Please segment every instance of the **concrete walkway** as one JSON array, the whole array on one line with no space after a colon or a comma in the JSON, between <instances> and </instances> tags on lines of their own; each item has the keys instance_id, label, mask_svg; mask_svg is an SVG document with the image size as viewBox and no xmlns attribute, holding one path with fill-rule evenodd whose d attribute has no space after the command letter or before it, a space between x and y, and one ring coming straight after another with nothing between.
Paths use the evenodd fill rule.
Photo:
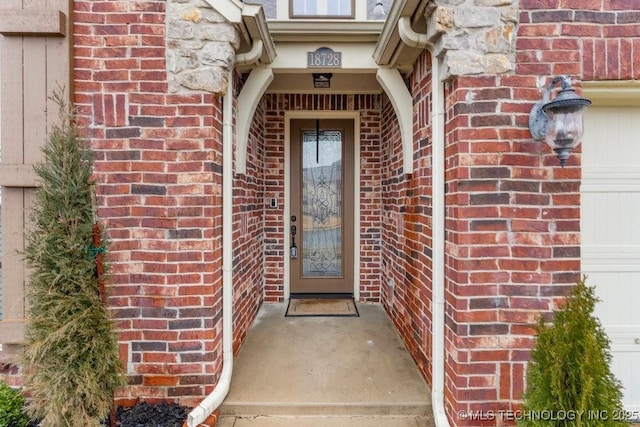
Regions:
<instances>
[{"instance_id":1,"label":"concrete walkway","mask_svg":"<svg viewBox=\"0 0 640 427\"><path fill-rule=\"evenodd\" d=\"M230 392L222 406L219 426L226 427L316 427L333 426L356 427L427 427L433 425L430 392L413 361L381 306L357 304L361 317L284 317L287 304L264 304L235 362Z\"/></svg>"}]
</instances>

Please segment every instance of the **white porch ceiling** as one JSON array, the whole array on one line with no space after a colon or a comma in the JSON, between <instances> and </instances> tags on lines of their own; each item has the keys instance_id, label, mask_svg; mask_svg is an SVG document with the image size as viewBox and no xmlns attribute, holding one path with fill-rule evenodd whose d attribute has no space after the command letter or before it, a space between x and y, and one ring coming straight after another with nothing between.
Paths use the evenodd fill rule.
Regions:
<instances>
[{"instance_id":1,"label":"white porch ceiling","mask_svg":"<svg viewBox=\"0 0 640 427\"><path fill-rule=\"evenodd\" d=\"M375 73L334 73L331 82L331 87L326 89L315 89L313 86L312 76L310 72L305 73L275 73L273 81L265 93L319 93L328 94L332 93L349 94L356 94L381 93L382 89L379 83L377 82Z\"/></svg>"}]
</instances>

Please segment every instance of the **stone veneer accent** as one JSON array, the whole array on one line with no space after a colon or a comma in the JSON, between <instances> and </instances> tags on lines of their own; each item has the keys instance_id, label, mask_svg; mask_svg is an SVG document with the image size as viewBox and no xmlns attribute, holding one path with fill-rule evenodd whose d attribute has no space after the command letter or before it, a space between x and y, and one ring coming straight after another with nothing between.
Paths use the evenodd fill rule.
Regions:
<instances>
[{"instance_id":1,"label":"stone veneer accent","mask_svg":"<svg viewBox=\"0 0 640 427\"><path fill-rule=\"evenodd\" d=\"M167 0L167 64L169 88L170 93L183 92L191 90L201 90L220 95L224 94L227 87L229 71L233 68L235 54L240 44L239 31L231 25L204 0Z\"/></svg>"},{"instance_id":2,"label":"stone veneer accent","mask_svg":"<svg viewBox=\"0 0 640 427\"><path fill-rule=\"evenodd\" d=\"M436 55L443 55L444 77L487 73L498 74L513 71L515 64L515 38L518 21L517 0L434 0L424 12L427 23L427 35L436 44ZM233 67L235 53L240 44L239 31L225 21L224 17L215 11L207 0L169 0L167 4L167 67L169 74L169 89L171 93L193 90L201 90L222 95L226 89L229 70Z\"/></svg>"},{"instance_id":3,"label":"stone veneer accent","mask_svg":"<svg viewBox=\"0 0 640 427\"><path fill-rule=\"evenodd\" d=\"M434 0L426 10L425 15L427 22L427 35L436 45L436 55L443 55L444 77L487 73L488 74L499 74L511 71L515 68L515 45L518 20L518 0Z\"/></svg>"}]
</instances>

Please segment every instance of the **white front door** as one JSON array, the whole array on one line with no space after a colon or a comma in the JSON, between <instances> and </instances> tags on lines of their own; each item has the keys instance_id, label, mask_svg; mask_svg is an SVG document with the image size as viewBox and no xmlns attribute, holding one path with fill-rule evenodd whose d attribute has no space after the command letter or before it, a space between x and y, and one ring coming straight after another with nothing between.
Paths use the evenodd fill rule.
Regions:
<instances>
[{"instance_id":1,"label":"white front door","mask_svg":"<svg viewBox=\"0 0 640 427\"><path fill-rule=\"evenodd\" d=\"M588 109L585 119L585 134L582 146L582 160L583 170L581 216L582 246L582 270L588 277L587 283L596 287L598 297L603 301L596 306L596 311L610 339L613 358L612 367L614 373L624 386L624 404L626 409L640 412L640 107L603 107L593 106Z\"/></svg>"}]
</instances>

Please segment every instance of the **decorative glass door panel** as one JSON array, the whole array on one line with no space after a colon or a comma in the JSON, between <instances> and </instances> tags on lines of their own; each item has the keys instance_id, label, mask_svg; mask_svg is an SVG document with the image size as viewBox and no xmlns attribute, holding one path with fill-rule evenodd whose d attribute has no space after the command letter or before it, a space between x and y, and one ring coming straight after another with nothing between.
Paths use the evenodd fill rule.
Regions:
<instances>
[{"instance_id":1,"label":"decorative glass door panel","mask_svg":"<svg viewBox=\"0 0 640 427\"><path fill-rule=\"evenodd\" d=\"M291 268L291 293L353 293L353 201L354 197L353 178L353 122L349 120L293 120L291 126L291 216L290 220L291 238L289 255Z\"/></svg>"},{"instance_id":2,"label":"decorative glass door panel","mask_svg":"<svg viewBox=\"0 0 640 427\"><path fill-rule=\"evenodd\" d=\"M319 132L306 130L303 133L302 156L302 226L304 239L302 245L303 276L307 277L322 276L342 276L342 260L342 132L338 130L324 130Z\"/></svg>"}]
</instances>

